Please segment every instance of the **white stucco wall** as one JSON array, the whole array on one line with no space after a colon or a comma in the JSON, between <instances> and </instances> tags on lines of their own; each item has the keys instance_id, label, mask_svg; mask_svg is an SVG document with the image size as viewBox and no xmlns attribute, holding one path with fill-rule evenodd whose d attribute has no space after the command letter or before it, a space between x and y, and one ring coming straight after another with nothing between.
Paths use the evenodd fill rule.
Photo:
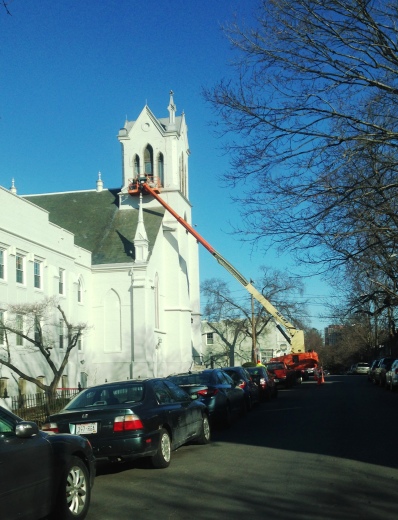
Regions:
<instances>
[{"instance_id":1,"label":"white stucco wall","mask_svg":"<svg viewBox=\"0 0 398 520\"><path fill-rule=\"evenodd\" d=\"M0 247L4 253L5 266L4 277L0 279L0 310L6 311L8 304L27 304L41 301L47 297L57 297L68 319L73 323L90 323L91 285L91 253L74 245L74 238L72 234L50 223L48 219L48 213L40 208L0 187ZM53 377L47 365L42 362L41 356L21 348L15 351L17 365L34 377L44 375L48 383ZM80 373L83 367L80 361L91 347L90 329L83 338L81 353L77 349L72 352L67 369L64 374L68 376L68 386L75 388L80 380ZM17 253L24 258L24 283L16 283L16 257ZM0 377L8 377L9 394L15 392L16 384L9 370L0 364ZM41 288L34 288L34 260L41 262ZM59 268L64 269L64 295L59 294ZM56 336L56 342L51 356L59 362L64 350L58 350L58 341ZM77 303L77 284L80 279L83 283L82 303ZM29 382L26 387L33 393L36 386ZM61 317L57 310L54 315L54 320L58 323ZM58 336L58 329L54 328L54 335ZM15 337L10 336L10 340L15 342Z\"/></svg>"}]
</instances>

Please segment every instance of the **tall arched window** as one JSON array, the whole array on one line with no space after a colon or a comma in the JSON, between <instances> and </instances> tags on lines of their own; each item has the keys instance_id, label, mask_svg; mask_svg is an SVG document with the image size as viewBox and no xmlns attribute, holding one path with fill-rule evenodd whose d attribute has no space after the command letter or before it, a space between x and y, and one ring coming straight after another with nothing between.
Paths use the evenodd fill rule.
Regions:
<instances>
[{"instance_id":1,"label":"tall arched window","mask_svg":"<svg viewBox=\"0 0 398 520\"><path fill-rule=\"evenodd\" d=\"M157 161L158 173L158 179L161 186L164 186L164 157L162 153L160 153L159 152Z\"/></svg>"},{"instance_id":2,"label":"tall arched window","mask_svg":"<svg viewBox=\"0 0 398 520\"><path fill-rule=\"evenodd\" d=\"M104 308L103 306L104 316L103 322L104 328L104 332L103 336L104 340L104 352L118 352L122 350L121 337L121 304L119 296L112 288L106 293L104 300Z\"/></svg>"},{"instance_id":3,"label":"tall arched window","mask_svg":"<svg viewBox=\"0 0 398 520\"><path fill-rule=\"evenodd\" d=\"M153 148L148 144L144 151L144 163L145 173L149 176L153 176Z\"/></svg>"},{"instance_id":4,"label":"tall arched window","mask_svg":"<svg viewBox=\"0 0 398 520\"><path fill-rule=\"evenodd\" d=\"M140 174L140 160L138 155L134 155L134 175L137 176Z\"/></svg>"},{"instance_id":5,"label":"tall arched window","mask_svg":"<svg viewBox=\"0 0 398 520\"><path fill-rule=\"evenodd\" d=\"M159 329L160 325L159 310L159 280L157 272L155 276L154 287L154 314L155 322L154 324L156 329Z\"/></svg>"}]
</instances>

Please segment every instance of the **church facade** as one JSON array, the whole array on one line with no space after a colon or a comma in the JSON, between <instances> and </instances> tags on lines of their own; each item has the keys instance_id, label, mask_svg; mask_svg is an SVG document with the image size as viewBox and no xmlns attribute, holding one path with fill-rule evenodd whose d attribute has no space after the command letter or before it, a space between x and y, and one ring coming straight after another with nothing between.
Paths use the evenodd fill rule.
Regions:
<instances>
[{"instance_id":1,"label":"church facade","mask_svg":"<svg viewBox=\"0 0 398 520\"><path fill-rule=\"evenodd\" d=\"M35 302L46 297L57 297L71 322L88 324L81 342L72 354L63 378L62 386L76 387L79 382L83 386L114 380L160 376L191 369L202 356L198 243L157 200L147 193L130 194L129 187L133 178L142 177L159 187L161 198L190 224L192 207L189 201L189 160L188 129L184 114L177 116L173 96L170 92L168 117L158 119L146 105L135 121L126 121L118 136L122 152L122 171L120 187L106 189L100 174L93 190L18 196L14 185L10 190L0 189L1 226L0 235L0 317L6 321L8 304ZM47 378L51 376L37 354L28 353L25 345L15 345L13 351L33 377ZM16 381L6 367L0 365L0 378L8 387L8 395L13 394L13 386ZM62 345L58 344L59 324L54 329L54 360L62 353ZM0 356L4 354L1 343L0 335ZM17 273L22 266L23 276ZM41 283L37 288L38 275Z\"/></svg>"}]
</instances>

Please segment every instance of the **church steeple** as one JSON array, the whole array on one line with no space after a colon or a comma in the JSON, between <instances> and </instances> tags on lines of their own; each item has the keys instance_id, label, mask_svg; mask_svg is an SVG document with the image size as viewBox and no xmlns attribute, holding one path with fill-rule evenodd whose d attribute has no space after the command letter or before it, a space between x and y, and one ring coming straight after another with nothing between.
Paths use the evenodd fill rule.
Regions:
<instances>
[{"instance_id":1,"label":"church steeple","mask_svg":"<svg viewBox=\"0 0 398 520\"><path fill-rule=\"evenodd\" d=\"M148 246L149 242L144 224L143 216L142 201L142 192L140 195L138 221L136 232L133 243L135 248L135 263L143 263L147 261L149 252Z\"/></svg>"},{"instance_id":2,"label":"church steeple","mask_svg":"<svg viewBox=\"0 0 398 520\"><path fill-rule=\"evenodd\" d=\"M175 121L176 105L174 104L173 95L174 93L171 89L170 94L170 99L168 107L169 115L169 128L175 126Z\"/></svg>"}]
</instances>

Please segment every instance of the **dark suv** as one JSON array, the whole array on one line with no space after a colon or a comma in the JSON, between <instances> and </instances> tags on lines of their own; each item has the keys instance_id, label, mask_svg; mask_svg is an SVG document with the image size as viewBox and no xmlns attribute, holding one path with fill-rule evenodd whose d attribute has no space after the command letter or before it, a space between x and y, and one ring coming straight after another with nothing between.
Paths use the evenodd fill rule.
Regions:
<instances>
[{"instance_id":1,"label":"dark suv","mask_svg":"<svg viewBox=\"0 0 398 520\"><path fill-rule=\"evenodd\" d=\"M208 407L211 422L223 426L230 426L232 421L233 417L244 413L246 409L245 396L244 391L238 386L234 382L231 377L220 369L207 369L202 371L183 373L171 375L167 378L191 395L196 394L198 398Z\"/></svg>"},{"instance_id":2,"label":"dark suv","mask_svg":"<svg viewBox=\"0 0 398 520\"><path fill-rule=\"evenodd\" d=\"M243 367L238 366L234 367L228 367L221 369L226 373L232 378L236 385L244 390L245 394L247 409L250 410L252 409L254 404L259 403L260 399L259 388L252 378L248 371Z\"/></svg>"}]
</instances>

